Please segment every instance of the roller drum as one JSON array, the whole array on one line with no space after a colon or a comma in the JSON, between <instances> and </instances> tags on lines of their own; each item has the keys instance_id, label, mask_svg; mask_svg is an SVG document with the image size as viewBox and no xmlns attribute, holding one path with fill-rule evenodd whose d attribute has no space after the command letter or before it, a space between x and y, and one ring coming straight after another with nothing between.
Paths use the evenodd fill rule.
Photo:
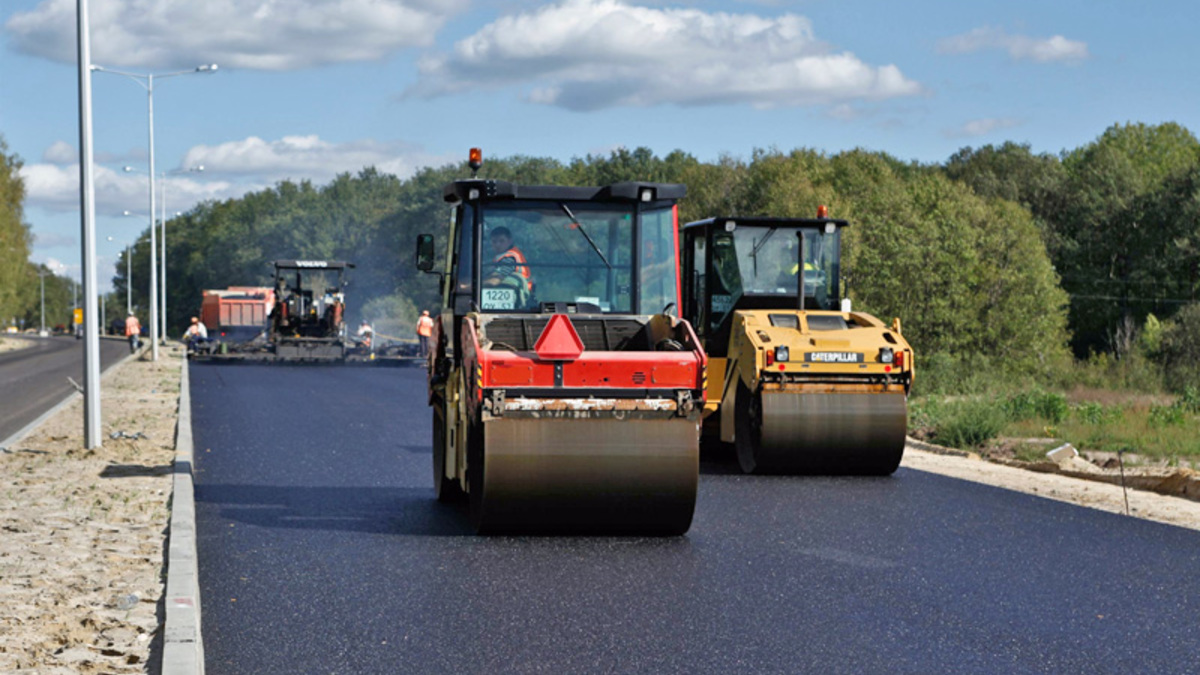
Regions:
<instances>
[{"instance_id":1,"label":"roller drum","mask_svg":"<svg viewBox=\"0 0 1200 675\"><path fill-rule=\"evenodd\" d=\"M484 422L480 433L473 434L472 441L481 441L482 448L474 447L470 493L473 519L480 533L517 532L678 535L687 531L692 520L698 483L698 421L683 418L649 419L590 418L586 419L504 418Z\"/></svg>"},{"instance_id":2,"label":"roller drum","mask_svg":"<svg viewBox=\"0 0 1200 675\"><path fill-rule=\"evenodd\" d=\"M759 473L796 473L889 475L898 468L904 449L907 427L907 402L904 394L818 394L775 392L763 392L756 401L760 423L754 450L754 472Z\"/></svg>"}]
</instances>

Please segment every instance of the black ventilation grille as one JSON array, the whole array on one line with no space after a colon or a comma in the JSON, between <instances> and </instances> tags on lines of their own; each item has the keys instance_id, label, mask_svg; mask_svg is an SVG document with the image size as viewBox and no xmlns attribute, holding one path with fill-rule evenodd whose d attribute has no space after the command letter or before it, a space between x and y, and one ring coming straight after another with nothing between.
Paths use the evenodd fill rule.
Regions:
<instances>
[{"instance_id":1,"label":"black ventilation grille","mask_svg":"<svg viewBox=\"0 0 1200 675\"><path fill-rule=\"evenodd\" d=\"M587 351L650 351L643 324L633 319L585 319L573 318L572 323ZM504 318L492 320L484 326L484 336L493 343L492 348L519 351L531 351L549 320L545 318L528 319L522 318Z\"/></svg>"}]
</instances>

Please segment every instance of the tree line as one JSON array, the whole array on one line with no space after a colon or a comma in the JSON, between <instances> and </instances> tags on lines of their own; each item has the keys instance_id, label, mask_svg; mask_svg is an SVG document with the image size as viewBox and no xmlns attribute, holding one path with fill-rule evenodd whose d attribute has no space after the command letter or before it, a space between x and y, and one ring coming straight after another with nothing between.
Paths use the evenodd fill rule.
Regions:
<instances>
[{"instance_id":1,"label":"tree line","mask_svg":"<svg viewBox=\"0 0 1200 675\"><path fill-rule=\"evenodd\" d=\"M14 153L10 153L4 138L0 135L0 327L14 326L20 329L37 329L41 328L44 284L45 329L54 330L57 326L69 330L72 320L72 311L78 298L78 288L75 282L67 276L61 276L43 264L35 264L29 260L34 239L24 213L25 187L19 173L24 161ZM123 307L110 311L120 311Z\"/></svg>"},{"instance_id":2,"label":"tree line","mask_svg":"<svg viewBox=\"0 0 1200 675\"><path fill-rule=\"evenodd\" d=\"M748 158L725 156L707 163L679 150L660 157L644 147L563 161L526 155L488 160L480 176L532 184L601 185L624 180L679 182L689 186L680 210L684 222L717 215L813 216L823 203L834 217L850 220L843 251L847 289L856 307L887 320L898 315L931 376L964 368L1015 377L1044 377L1076 359L1098 354L1117 360L1145 357L1174 374L1167 384L1183 387L1178 373L1198 349L1183 327L1193 314L1200 280L1200 144L1188 130L1174 123L1154 125L1115 124L1085 146L1053 155L1016 143L962 149L942 163L906 162L882 152L858 150L829 154L809 149L756 151ZM326 185L288 181L236 199L203 203L172 221L168 271L170 324L179 331L198 309L202 289L269 284L274 259L339 259L357 263L348 293L349 317L370 319L382 332L408 333L420 309L436 308L436 278L418 273L410 262L416 234L434 232L443 246L450 211L440 198L443 184L470 175L465 163L424 169L404 180L371 168L338 176ZM135 304L145 307L148 237L144 235L132 249ZM125 260L115 265L116 296L125 295Z\"/></svg>"}]
</instances>

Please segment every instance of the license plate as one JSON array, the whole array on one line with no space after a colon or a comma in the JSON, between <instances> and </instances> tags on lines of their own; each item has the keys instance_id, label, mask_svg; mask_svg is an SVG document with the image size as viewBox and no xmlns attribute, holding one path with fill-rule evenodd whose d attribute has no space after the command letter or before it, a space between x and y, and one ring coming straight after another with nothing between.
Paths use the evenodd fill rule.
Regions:
<instances>
[{"instance_id":1,"label":"license plate","mask_svg":"<svg viewBox=\"0 0 1200 675\"><path fill-rule=\"evenodd\" d=\"M508 310L515 309L516 301L516 291L512 289L502 288L494 288L482 290L482 298L481 309L486 310Z\"/></svg>"}]
</instances>

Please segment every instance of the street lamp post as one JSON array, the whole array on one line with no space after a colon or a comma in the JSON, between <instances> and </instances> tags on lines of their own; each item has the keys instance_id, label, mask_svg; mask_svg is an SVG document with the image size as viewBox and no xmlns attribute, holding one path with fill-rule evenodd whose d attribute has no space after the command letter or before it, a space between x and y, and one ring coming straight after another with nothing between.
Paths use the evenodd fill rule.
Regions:
<instances>
[{"instance_id":1,"label":"street lamp post","mask_svg":"<svg viewBox=\"0 0 1200 675\"><path fill-rule=\"evenodd\" d=\"M91 65L91 70L121 75L134 80L146 90L148 95L149 181L149 198L150 242L151 257L150 262L150 292L149 297L150 309L149 324L150 328L151 360L158 361L158 339L156 335L158 323L157 274L154 258L157 247L154 218L155 210L155 172L153 95L155 78L162 79L169 77L198 73L213 73L219 68L216 64L205 64L192 69L158 74L150 73L133 73L111 69L96 65Z\"/></svg>"},{"instance_id":2,"label":"street lamp post","mask_svg":"<svg viewBox=\"0 0 1200 675\"><path fill-rule=\"evenodd\" d=\"M162 192L161 243L161 266L162 270L161 281L161 319L163 340L167 339L167 247L166 241L167 211L166 207L168 182L167 175L171 173L183 173L183 170L161 173L162 183ZM185 170L192 172L204 172L204 165L199 165Z\"/></svg>"},{"instance_id":3,"label":"street lamp post","mask_svg":"<svg viewBox=\"0 0 1200 675\"><path fill-rule=\"evenodd\" d=\"M45 306L44 277L47 271L46 267L43 264L39 269L40 293L41 306L40 309L40 326L39 337L46 337L45 320L44 322Z\"/></svg>"},{"instance_id":4,"label":"street lamp post","mask_svg":"<svg viewBox=\"0 0 1200 675\"><path fill-rule=\"evenodd\" d=\"M81 232L81 270L85 298L84 317L85 321L83 367L84 397L84 448L90 450L101 447L101 414L99 337L97 333L95 291L97 284L95 261L95 219L91 71L90 27L88 0L76 0L77 45L76 53L79 85L80 176Z\"/></svg>"}]
</instances>

